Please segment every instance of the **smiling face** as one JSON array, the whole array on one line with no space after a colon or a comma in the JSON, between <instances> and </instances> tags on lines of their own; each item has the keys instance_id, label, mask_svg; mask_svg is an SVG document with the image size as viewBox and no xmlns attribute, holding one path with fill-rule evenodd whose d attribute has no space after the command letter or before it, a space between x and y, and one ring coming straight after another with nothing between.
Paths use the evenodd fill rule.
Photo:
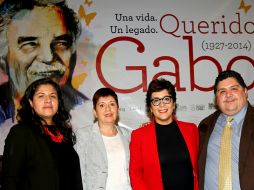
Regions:
<instances>
[{"instance_id":1,"label":"smiling face","mask_svg":"<svg viewBox=\"0 0 254 190\"><path fill-rule=\"evenodd\" d=\"M98 119L99 126L102 125L113 125L116 123L118 116L119 108L117 103L113 97L111 96L107 96L105 97L101 97L99 98L95 108L93 111L94 112L94 116Z\"/></svg>"},{"instance_id":2,"label":"smiling face","mask_svg":"<svg viewBox=\"0 0 254 190\"><path fill-rule=\"evenodd\" d=\"M175 109L175 102L171 101L170 103L166 104L161 101L159 105L157 106L153 106L155 105L151 104L150 110L153 115L155 120L158 124L165 125L170 124L173 120L173 113ZM151 99L155 99L156 98L161 99L165 97L166 96L170 96L170 95L166 89L163 90L158 92L153 92L151 98Z\"/></svg>"},{"instance_id":3,"label":"smiling face","mask_svg":"<svg viewBox=\"0 0 254 190\"><path fill-rule=\"evenodd\" d=\"M33 111L49 124L53 124L53 117L56 113L58 109L58 96L56 91L53 86L49 84L44 84L46 85L42 85L38 86L36 90L32 100L29 100L30 104L33 109Z\"/></svg>"},{"instance_id":4,"label":"smiling face","mask_svg":"<svg viewBox=\"0 0 254 190\"><path fill-rule=\"evenodd\" d=\"M9 44L9 50L7 59L9 66L10 76L17 91L17 96L23 96L25 90L30 83L40 78L49 77L53 79L61 85L66 83L69 77L70 70L69 69L70 59L72 52L72 40L71 36L67 34L67 29L66 29L62 12L59 8L53 6L43 7L37 7L35 6L33 10L23 10L16 14L9 26L8 25L7 37Z\"/></svg>"},{"instance_id":5,"label":"smiling face","mask_svg":"<svg viewBox=\"0 0 254 190\"><path fill-rule=\"evenodd\" d=\"M247 89L242 87L237 81L237 80L232 77L230 77L228 78L223 80L218 83L216 95L216 101L217 105L222 112L229 116L232 116L238 113L244 106L247 102L248 95L247 93Z\"/></svg>"}]
</instances>

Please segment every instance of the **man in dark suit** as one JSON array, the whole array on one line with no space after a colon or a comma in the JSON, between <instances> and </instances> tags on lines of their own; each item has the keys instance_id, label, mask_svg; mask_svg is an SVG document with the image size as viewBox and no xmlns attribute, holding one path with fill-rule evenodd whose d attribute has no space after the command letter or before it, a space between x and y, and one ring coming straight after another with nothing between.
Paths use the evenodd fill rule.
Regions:
<instances>
[{"instance_id":1,"label":"man in dark suit","mask_svg":"<svg viewBox=\"0 0 254 190\"><path fill-rule=\"evenodd\" d=\"M238 72L232 70L228 70L220 73L216 79L214 87L215 101L218 110L203 120L199 125L200 144L199 155L199 185L201 190L214 190L219 189L219 169L221 138L224 127L226 123L226 118L229 116L233 117L231 124L232 136L232 140L230 144L232 145L231 152L231 163L231 172L230 183L232 187L231 189L238 190L254 190L254 108L248 101L247 87L242 77ZM230 175L225 176L229 177Z\"/></svg>"}]
</instances>

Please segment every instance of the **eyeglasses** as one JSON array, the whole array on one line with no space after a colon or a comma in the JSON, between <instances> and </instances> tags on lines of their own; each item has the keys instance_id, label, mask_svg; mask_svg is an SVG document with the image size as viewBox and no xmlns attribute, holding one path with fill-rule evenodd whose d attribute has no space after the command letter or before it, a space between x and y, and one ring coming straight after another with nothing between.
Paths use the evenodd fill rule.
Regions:
<instances>
[{"instance_id":1,"label":"eyeglasses","mask_svg":"<svg viewBox=\"0 0 254 190\"><path fill-rule=\"evenodd\" d=\"M157 98L151 99L151 103L155 106L159 106L161 102L161 101L165 104L170 104L171 103L173 99L172 100L172 96L166 96L162 98Z\"/></svg>"}]
</instances>

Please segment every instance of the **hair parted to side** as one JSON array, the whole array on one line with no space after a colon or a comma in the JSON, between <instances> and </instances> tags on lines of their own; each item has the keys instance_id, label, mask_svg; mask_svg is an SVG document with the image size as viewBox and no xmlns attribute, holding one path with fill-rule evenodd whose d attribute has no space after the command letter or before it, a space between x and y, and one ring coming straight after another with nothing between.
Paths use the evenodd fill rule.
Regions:
<instances>
[{"instance_id":1,"label":"hair parted to side","mask_svg":"<svg viewBox=\"0 0 254 190\"><path fill-rule=\"evenodd\" d=\"M173 102L176 103L176 93L174 85L169 81L163 78L159 78L151 81L148 87L148 90L146 96L146 110L148 117L150 117L151 119L152 115L150 109L151 105L151 101L152 93L155 92L159 92L163 90L167 90L168 92L172 97ZM175 115L175 110L174 113Z\"/></svg>"},{"instance_id":2,"label":"hair parted to side","mask_svg":"<svg viewBox=\"0 0 254 190\"><path fill-rule=\"evenodd\" d=\"M25 92L25 93L20 102L20 107L17 111L17 117L16 115L17 121L18 123L26 125L38 131L43 134L44 134L43 126L44 122L42 121L44 121L37 113L33 111L33 109L30 104L29 100L33 101L33 97L37 90L41 85L50 85L56 90L58 98L58 108L57 112L53 117L53 122L55 123L55 127L64 135L66 141L75 142L75 137L73 133L72 132L72 128L70 122L71 117L70 113L66 110L64 104L61 90L58 84L53 81L52 79L48 78L44 78L35 81L29 85Z\"/></svg>"},{"instance_id":3,"label":"hair parted to side","mask_svg":"<svg viewBox=\"0 0 254 190\"><path fill-rule=\"evenodd\" d=\"M116 102L118 107L119 107L118 98L117 94L111 89L109 88L104 87L99 89L94 93L93 98L93 107L95 110L96 106L96 105L100 97L103 97L112 96Z\"/></svg>"},{"instance_id":4,"label":"hair parted to side","mask_svg":"<svg viewBox=\"0 0 254 190\"><path fill-rule=\"evenodd\" d=\"M107 97L109 96L113 97L117 104L118 109L119 107L118 97L117 94L112 89L105 87L99 89L94 93L93 98L93 109L96 110L96 106L99 100L99 98L103 97ZM118 114L117 119L115 123L118 124L119 119L119 115ZM93 122L96 122L97 120L97 118L95 117Z\"/></svg>"},{"instance_id":5,"label":"hair parted to side","mask_svg":"<svg viewBox=\"0 0 254 190\"><path fill-rule=\"evenodd\" d=\"M214 94L218 93L217 92L217 88L219 83L220 82L228 78L232 78L231 77L235 79L243 88L247 88L246 84L245 84L244 80L241 75L241 74L233 70L227 70L223 71L220 73L219 74L215 80L214 89Z\"/></svg>"}]
</instances>

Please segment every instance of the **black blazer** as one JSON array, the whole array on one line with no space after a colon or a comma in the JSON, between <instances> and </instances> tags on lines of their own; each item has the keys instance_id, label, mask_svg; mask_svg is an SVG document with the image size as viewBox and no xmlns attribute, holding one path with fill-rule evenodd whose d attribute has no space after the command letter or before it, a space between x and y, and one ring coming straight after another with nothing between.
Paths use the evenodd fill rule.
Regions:
<instances>
[{"instance_id":1,"label":"black blazer","mask_svg":"<svg viewBox=\"0 0 254 190\"><path fill-rule=\"evenodd\" d=\"M239 151L239 172L240 184L241 190L254 190L254 107L248 104L246 115L244 119L241 136L240 140ZM204 179L207 150L208 142L211 134L215 126L215 124L221 112L217 111L212 114L200 122L199 127L199 137L200 139L199 158L198 164L199 168L199 184L200 190L204 190Z\"/></svg>"},{"instance_id":2,"label":"black blazer","mask_svg":"<svg viewBox=\"0 0 254 190\"><path fill-rule=\"evenodd\" d=\"M39 133L31 127L24 126L19 124L12 127L5 141L5 145L3 159L3 190L58 190L82 190L82 184L80 168L78 155L73 148L72 144L62 143L55 144L60 147L62 153L59 155L57 151L53 153L51 146L52 143L49 138ZM63 159L54 159L61 155ZM65 175L61 175L63 171ZM65 165L65 167L61 167Z\"/></svg>"}]
</instances>

